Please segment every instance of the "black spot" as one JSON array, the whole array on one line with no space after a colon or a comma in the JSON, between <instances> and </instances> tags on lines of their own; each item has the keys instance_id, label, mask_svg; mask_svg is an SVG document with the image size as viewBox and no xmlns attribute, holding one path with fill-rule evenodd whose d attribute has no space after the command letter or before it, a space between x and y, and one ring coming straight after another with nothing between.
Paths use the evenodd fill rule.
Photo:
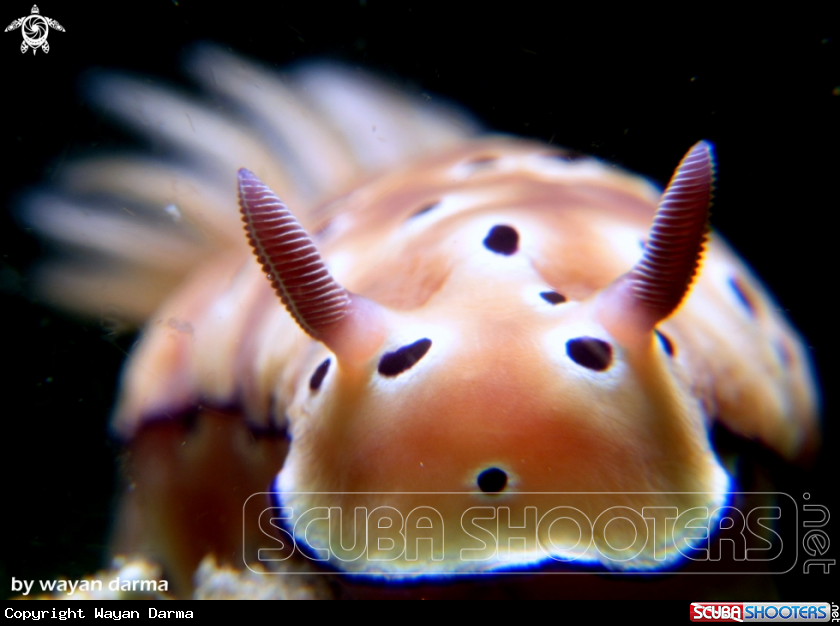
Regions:
<instances>
[{"instance_id":1,"label":"black spot","mask_svg":"<svg viewBox=\"0 0 840 626\"><path fill-rule=\"evenodd\" d=\"M729 279L729 285L739 300L751 315L755 315L755 308L753 302L747 294L740 280L734 276Z\"/></svg>"},{"instance_id":2,"label":"black spot","mask_svg":"<svg viewBox=\"0 0 840 626\"><path fill-rule=\"evenodd\" d=\"M310 389L314 391L319 389L329 369L331 359L328 358L318 366L310 378L309 385Z\"/></svg>"},{"instance_id":3,"label":"black spot","mask_svg":"<svg viewBox=\"0 0 840 626\"><path fill-rule=\"evenodd\" d=\"M477 480L478 487L485 493L497 493L501 491L506 487L508 478L506 472L497 468L490 468L480 473Z\"/></svg>"},{"instance_id":4,"label":"black spot","mask_svg":"<svg viewBox=\"0 0 840 626\"><path fill-rule=\"evenodd\" d=\"M499 254L506 255L511 255L517 252L519 236L515 229L506 225L497 225L492 228L483 243L490 250Z\"/></svg>"},{"instance_id":5,"label":"black spot","mask_svg":"<svg viewBox=\"0 0 840 626\"><path fill-rule=\"evenodd\" d=\"M572 360L584 367L597 371L604 371L610 366L612 358L612 350L610 344L600 339L589 337L582 337L569 340L566 345L567 353Z\"/></svg>"},{"instance_id":6,"label":"black spot","mask_svg":"<svg viewBox=\"0 0 840 626\"><path fill-rule=\"evenodd\" d=\"M566 302L566 297L559 293L555 291L545 291L540 293L540 296L546 301L554 305Z\"/></svg>"},{"instance_id":7,"label":"black spot","mask_svg":"<svg viewBox=\"0 0 840 626\"><path fill-rule=\"evenodd\" d=\"M404 346L395 351L384 354L381 358L378 368L379 373L385 376L396 376L414 366L427 352L432 344L430 339L424 338L406 346Z\"/></svg>"},{"instance_id":8,"label":"black spot","mask_svg":"<svg viewBox=\"0 0 840 626\"><path fill-rule=\"evenodd\" d=\"M426 213L431 211L436 208L440 205L440 201L435 201L424 206L418 210L413 213L409 218L410 219Z\"/></svg>"},{"instance_id":9,"label":"black spot","mask_svg":"<svg viewBox=\"0 0 840 626\"><path fill-rule=\"evenodd\" d=\"M664 334L658 330L655 329L654 331L656 335L659 339L664 349L669 356L672 357L674 356L674 347L672 341Z\"/></svg>"}]
</instances>

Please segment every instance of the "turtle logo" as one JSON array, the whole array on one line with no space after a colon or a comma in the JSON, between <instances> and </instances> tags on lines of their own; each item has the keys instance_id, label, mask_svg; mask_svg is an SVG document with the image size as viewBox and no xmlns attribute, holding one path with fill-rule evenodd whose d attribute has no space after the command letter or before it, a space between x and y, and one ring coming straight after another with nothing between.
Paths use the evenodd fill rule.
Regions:
<instances>
[{"instance_id":1,"label":"turtle logo","mask_svg":"<svg viewBox=\"0 0 840 626\"><path fill-rule=\"evenodd\" d=\"M65 30L58 22L47 17L41 16L37 5L33 5L30 15L15 20L4 30L7 32L21 28L24 41L21 45L21 52L24 53L31 47L34 55L40 46L46 54L49 52L49 45L47 41L48 32L50 28L64 32Z\"/></svg>"}]
</instances>

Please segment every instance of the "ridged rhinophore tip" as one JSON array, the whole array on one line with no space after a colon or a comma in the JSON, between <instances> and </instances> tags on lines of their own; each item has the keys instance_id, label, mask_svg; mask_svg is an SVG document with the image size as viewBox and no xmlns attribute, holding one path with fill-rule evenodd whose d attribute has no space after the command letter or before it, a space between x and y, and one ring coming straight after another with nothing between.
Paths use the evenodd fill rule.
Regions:
<instances>
[{"instance_id":1,"label":"ridged rhinophore tip","mask_svg":"<svg viewBox=\"0 0 840 626\"><path fill-rule=\"evenodd\" d=\"M269 277L277 294L302 329L315 339L321 339L325 331L345 315L349 306L349 295L331 276L311 238L276 194L247 169L241 168L238 173L240 207L249 242L258 260Z\"/></svg>"},{"instance_id":2,"label":"ridged rhinophore tip","mask_svg":"<svg viewBox=\"0 0 840 626\"><path fill-rule=\"evenodd\" d=\"M707 141L700 141L693 146L681 161L663 194L648 239L644 255L631 273L634 294L658 321L670 315L683 299L688 291L698 267L702 253L708 228L708 213L712 197L714 177L714 168L711 146Z\"/></svg>"},{"instance_id":3,"label":"ridged rhinophore tip","mask_svg":"<svg viewBox=\"0 0 840 626\"><path fill-rule=\"evenodd\" d=\"M243 167L238 172L239 201L249 243L278 296L300 327L313 338L324 343L346 364L365 362L378 348L382 342L386 328L381 307L361 297L350 294L331 275L312 239L277 195L254 174Z\"/></svg>"},{"instance_id":4,"label":"ridged rhinophore tip","mask_svg":"<svg viewBox=\"0 0 840 626\"><path fill-rule=\"evenodd\" d=\"M622 331L629 329L631 333L648 332L659 322L669 316L680 304L687 294L699 266L708 230L708 217L713 193L714 163L711 143L701 140L694 145L683 158L662 196L650 231L642 258L630 272L620 278L606 291L600 308L604 322L626 336Z\"/></svg>"}]
</instances>

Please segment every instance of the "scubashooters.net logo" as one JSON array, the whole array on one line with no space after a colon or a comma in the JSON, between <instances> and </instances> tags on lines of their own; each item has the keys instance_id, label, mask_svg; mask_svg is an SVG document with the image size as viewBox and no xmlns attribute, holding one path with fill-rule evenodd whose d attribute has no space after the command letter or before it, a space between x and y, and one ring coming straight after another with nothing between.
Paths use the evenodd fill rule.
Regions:
<instances>
[{"instance_id":1,"label":"scubashooters.net logo","mask_svg":"<svg viewBox=\"0 0 840 626\"><path fill-rule=\"evenodd\" d=\"M21 45L21 52L26 53L30 48L34 55L39 47L45 52L43 53L48 53L50 49L47 39L50 28L54 29L65 33L65 29L56 21L41 15L37 5L33 5L30 15L15 20L5 29L5 33L20 28L23 36L23 42Z\"/></svg>"},{"instance_id":2,"label":"scubashooters.net logo","mask_svg":"<svg viewBox=\"0 0 840 626\"><path fill-rule=\"evenodd\" d=\"M692 602L690 609L690 618L692 622L784 622L797 623L837 621L837 604L810 602L769 602L765 603L749 602Z\"/></svg>"},{"instance_id":3,"label":"scubashooters.net logo","mask_svg":"<svg viewBox=\"0 0 840 626\"><path fill-rule=\"evenodd\" d=\"M251 495L243 507L243 554L245 565L258 564L269 574L289 571L280 563L295 556L326 567L325 571L380 576L412 577L521 571L551 574L574 574L597 570L615 574L659 571L677 574L774 575L792 571L813 555L816 539L801 543L802 512L793 497L783 493L731 493L706 494L699 500L714 504L696 507L695 500L672 494L591 493L527 493L527 506L513 498L479 500L462 493L329 493L309 494L276 492ZM815 575L822 563L808 567ZM826 574L834 561L825 563Z\"/></svg>"}]
</instances>

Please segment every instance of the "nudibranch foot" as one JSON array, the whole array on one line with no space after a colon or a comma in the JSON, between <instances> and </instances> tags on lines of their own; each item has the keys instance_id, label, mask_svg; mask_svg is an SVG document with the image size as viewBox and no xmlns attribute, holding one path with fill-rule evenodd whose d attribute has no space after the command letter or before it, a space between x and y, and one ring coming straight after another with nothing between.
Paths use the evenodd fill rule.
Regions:
<instances>
[{"instance_id":1,"label":"nudibranch foot","mask_svg":"<svg viewBox=\"0 0 840 626\"><path fill-rule=\"evenodd\" d=\"M161 565L173 593L184 597L192 592L194 574L201 560L211 553L221 563L242 568L244 550L273 544L255 528L242 528L243 499L253 493L263 491L278 467L283 465L289 442L283 433L255 433L239 415L201 408L190 419L157 420L140 427L121 458L126 489L119 510L113 538L113 551L118 554L141 554Z\"/></svg>"}]
</instances>

